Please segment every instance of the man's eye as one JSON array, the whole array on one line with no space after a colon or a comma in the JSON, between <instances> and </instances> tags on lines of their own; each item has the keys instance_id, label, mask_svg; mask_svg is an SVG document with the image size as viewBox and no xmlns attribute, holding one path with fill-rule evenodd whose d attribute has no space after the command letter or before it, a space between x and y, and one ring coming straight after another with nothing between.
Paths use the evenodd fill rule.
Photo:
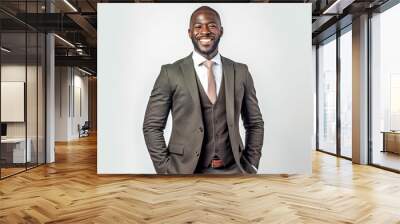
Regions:
<instances>
[{"instance_id":1,"label":"man's eye","mask_svg":"<svg viewBox=\"0 0 400 224\"><path fill-rule=\"evenodd\" d=\"M202 27L200 25L196 25L195 24L194 28L198 29Z\"/></svg>"},{"instance_id":2,"label":"man's eye","mask_svg":"<svg viewBox=\"0 0 400 224\"><path fill-rule=\"evenodd\" d=\"M215 24L211 24L210 23L209 28L216 28L216 25Z\"/></svg>"}]
</instances>

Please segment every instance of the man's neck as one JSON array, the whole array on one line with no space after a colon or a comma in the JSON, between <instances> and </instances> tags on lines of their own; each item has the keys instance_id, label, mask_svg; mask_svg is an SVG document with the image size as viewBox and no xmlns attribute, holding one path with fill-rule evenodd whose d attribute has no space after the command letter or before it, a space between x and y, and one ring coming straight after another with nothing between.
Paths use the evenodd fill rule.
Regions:
<instances>
[{"instance_id":1,"label":"man's neck","mask_svg":"<svg viewBox=\"0 0 400 224\"><path fill-rule=\"evenodd\" d=\"M218 53L218 50L215 51L208 55L206 54L204 54L200 52L195 49L196 52L208 60L210 60L215 57Z\"/></svg>"}]
</instances>

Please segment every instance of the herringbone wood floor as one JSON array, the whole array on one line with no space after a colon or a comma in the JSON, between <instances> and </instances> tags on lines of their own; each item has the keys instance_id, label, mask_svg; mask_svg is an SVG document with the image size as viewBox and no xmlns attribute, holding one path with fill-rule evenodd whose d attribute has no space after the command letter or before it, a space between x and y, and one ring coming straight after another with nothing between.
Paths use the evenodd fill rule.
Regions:
<instances>
[{"instance_id":1,"label":"herringbone wood floor","mask_svg":"<svg viewBox=\"0 0 400 224\"><path fill-rule=\"evenodd\" d=\"M167 177L145 176L97 176L96 171L96 138L90 137L73 142L56 145L56 163L40 167L4 180L0 181L0 223L179 223L374 223L400 223L400 175L382 170L373 167L354 165L349 161L321 153L314 153L313 174L309 176L270 176L272 175L233 177Z\"/></svg>"}]
</instances>

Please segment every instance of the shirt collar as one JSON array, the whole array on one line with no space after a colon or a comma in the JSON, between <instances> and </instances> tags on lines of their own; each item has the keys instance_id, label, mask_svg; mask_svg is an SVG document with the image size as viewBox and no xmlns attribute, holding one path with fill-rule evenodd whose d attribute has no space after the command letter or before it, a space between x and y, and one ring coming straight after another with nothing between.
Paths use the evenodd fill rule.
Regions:
<instances>
[{"instance_id":1,"label":"shirt collar","mask_svg":"<svg viewBox=\"0 0 400 224\"><path fill-rule=\"evenodd\" d=\"M194 65L198 66L203 63L203 62L207 60L206 58L205 58L197 52L195 51L193 51L192 57L194 64ZM219 53L218 53L210 60L212 61L218 65L222 64L221 63L221 57Z\"/></svg>"}]
</instances>

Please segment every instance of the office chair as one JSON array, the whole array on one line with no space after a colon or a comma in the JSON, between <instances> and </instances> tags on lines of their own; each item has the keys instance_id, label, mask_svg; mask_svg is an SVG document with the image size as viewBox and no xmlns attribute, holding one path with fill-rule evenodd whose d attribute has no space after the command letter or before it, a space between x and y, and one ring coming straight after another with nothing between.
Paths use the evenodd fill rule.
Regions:
<instances>
[{"instance_id":1,"label":"office chair","mask_svg":"<svg viewBox=\"0 0 400 224\"><path fill-rule=\"evenodd\" d=\"M79 138L82 137L87 137L89 134L90 124L89 126L89 121L85 121L84 125L81 127L79 127L81 125L78 125L79 132Z\"/></svg>"}]
</instances>

